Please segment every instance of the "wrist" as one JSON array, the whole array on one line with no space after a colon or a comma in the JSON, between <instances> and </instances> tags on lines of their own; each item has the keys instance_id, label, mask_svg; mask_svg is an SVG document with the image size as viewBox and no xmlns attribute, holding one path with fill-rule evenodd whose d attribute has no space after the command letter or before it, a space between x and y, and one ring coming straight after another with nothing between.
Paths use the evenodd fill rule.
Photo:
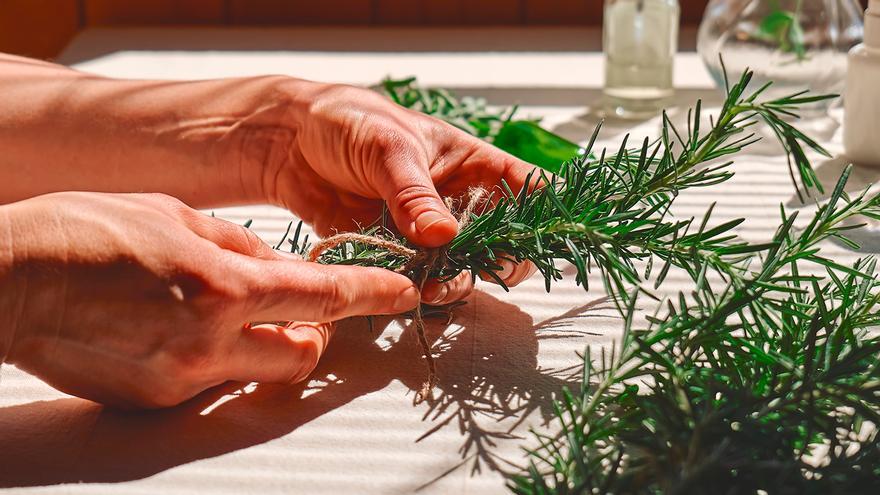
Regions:
<instances>
[{"instance_id":1,"label":"wrist","mask_svg":"<svg viewBox=\"0 0 880 495\"><path fill-rule=\"evenodd\" d=\"M286 78L280 76L196 81L178 81L119 80L79 73L60 66L5 68L0 63L0 72L16 70L16 78L0 79L0 107L8 110L0 116L0 145L9 164L16 164L17 171L0 163L0 172L17 172L23 168L29 171L0 193L0 202L12 202L52 192L71 190L111 192L160 192L174 196L195 207L208 207L264 202L261 168L250 165L259 161L261 134L278 136L291 99L277 89ZM243 160L241 151L250 155Z\"/></svg>"},{"instance_id":2,"label":"wrist","mask_svg":"<svg viewBox=\"0 0 880 495\"><path fill-rule=\"evenodd\" d=\"M307 122L311 105L326 84L280 76L269 76L250 79L243 86L250 86L251 94L238 95L245 101L252 102L251 107L237 120L229 139L218 141L212 154L234 160L228 167L238 170L250 197L256 197L259 201L280 206L285 206L278 193L277 180L281 169L301 166L302 156L299 139L303 127Z\"/></svg>"},{"instance_id":3,"label":"wrist","mask_svg":"<svg viewBox=\"0 0 880 495\"><path fill-rule=\"evenodd\" d=\"M82 81L81 104L74 113L88 117L88 107L98 108L108 126L92 134L108 138L122 149L108 161L118 164L114 171L121 173L112 186L98 190L112 192L160 192L179 198L191 206L201 208L259 203L263 201L260 182L238 157L242 148L252 146L248 141L248 130L254 128L269 130L272 126L268 89L278 77L247 78L173 82L163 81L124 81L100 78ZM131 96L110 103L109 95L128 92Z\"/></svg>"},{"instance_id":4,"label":"wrist","mask_svg":"<svg viewBox=\"0 0 880 495\"><path fill-rule=\"evenodd\" d=\"M67 243L69 236L66 232L62 214L64 206L58 203L56 198L69 193L55 193L41 196L5 205L0 205L0 236L2 234L0 260L0 331L6 350L0 355L6 363L23 365L41 351L39 338L41 334L53 336L60 330L61 321L59 316L64 314L68 275L66 265L72 254Z\"/></svg>"},{"instance_id":5,"label":"wrist","mask_svg":"<svg viewBox=\"0 0 880 495\"><path fill-rule=\"evenodd\" d=\"M23 293L18 274L15 268L15 231L9 205L0 205L0 363L7 362L14 344L16 335L19 331L22 322L20 321L23 311Z\"/></svg>"}]
</instances>

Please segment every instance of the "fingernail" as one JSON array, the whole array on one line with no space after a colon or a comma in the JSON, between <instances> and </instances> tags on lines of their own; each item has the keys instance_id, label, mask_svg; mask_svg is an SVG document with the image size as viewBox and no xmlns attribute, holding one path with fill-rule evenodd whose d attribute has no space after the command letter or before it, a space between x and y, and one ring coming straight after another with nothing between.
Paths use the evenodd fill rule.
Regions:
<instances>
[{"instance_id":1,"label":"fingernail","mask_svg":"<svg viewBox=\"0 0 880 495\"><path fill-rule=\"evenodd\" d=\"M498 265L502 268L497 274L503 281L510 277L513 273L515 269L516 265L512 262L508 260L498 260Z\"/></svg>"},{"instance_id":2,"label":"fingernail","mask_svg":"<svg viewBox=\"0 0 880 495\"><path fill-rule=\"evenodd\" d=\"M425 301L429 304L438 304L444 300L449 292L449 288L446 284L438 285L437 294L429 301Z\"/></svg>"},{"instance_id":3,"label":"fingernail","mask_svg":"<svg viewBox=\"0 0 880 495\"><path fill-rule=\"evenodd\" d=\"M437 211L432 210L428 210L418 215L414 223L417 232L424 233L433 226L445 221L449 221L449 217Z\"/></svg>"},{"instance_id":4,"label":"fingernail","mask_svg":"<svg viewBox=\"0 0 880 495\"><path fill-rule=\"evenodd\" d=\"M397 297L392 307L392 312L398 313L411 310L419 304L420 298L420 294L417 288L415 286L408 288Z\"/></svg>"}]
</instances>

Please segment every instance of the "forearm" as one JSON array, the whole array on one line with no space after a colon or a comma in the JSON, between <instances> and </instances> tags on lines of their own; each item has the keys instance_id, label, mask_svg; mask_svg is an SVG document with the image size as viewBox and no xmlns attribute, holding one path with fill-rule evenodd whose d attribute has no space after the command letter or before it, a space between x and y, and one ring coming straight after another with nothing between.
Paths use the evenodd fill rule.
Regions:
<instances>
[{"instance_id":1,"label":"forearm","mask_svg":"<svg viewBox=\"0 0 880 495\"><path fill-rule=\"evenodd\" d=\"M71 190L118 192L164 192L197 207L264 202L261 173L244 169L260 165L259 154L285 149L276 145L278 140L295 140L295 126L283 125L296 120L298 102L295 92L308 93L311 83L276 77L183 82L116 80L86 74L55 65L0 54L0 174L7 179L0 189L0 202L9 202L54 191Z\"/></svg>"}]
</instances>

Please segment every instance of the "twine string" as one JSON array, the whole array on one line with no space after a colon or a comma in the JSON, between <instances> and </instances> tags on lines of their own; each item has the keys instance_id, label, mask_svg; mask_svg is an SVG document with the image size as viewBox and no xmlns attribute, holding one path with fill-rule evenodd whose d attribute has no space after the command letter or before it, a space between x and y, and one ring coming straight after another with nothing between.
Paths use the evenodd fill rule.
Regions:
<instances>
[{"instance_id":1,"label":"twine string","mask_svg":"<svg viewBox=\"0 0 880 495\"><path fill-rule=\"evenodd\" d=\"M369 245L386 250L404 257L408 259L412 259L418 256L419 252L396 242L390 240L375 236L353 233L340 233L325 239L314 245L309 252L308 257L308 261L315 262L325 252L347 243L359 243Z\"/></svg>"},{"instance_id":2,"label":"twine string","mask_svg":"<svg viewBox=\"0 0 880 495\"><path fill-rule=\"evenodd\" d=\"M307 259L312 262L317 262L323 253L348 243L358 243L376 247L398 255L406 259L406 263L397 272L411 275L421 292L428 280L430 275L445 268L447 247L413 249L398 242L377 236L354 233L339 233L323 240L314 245L308 253ZM427 338L424 320L420 303L414 310L413 321L421 349L426 362L427 371L425 380L416 395L414 402L418 404L426 400L432 400L437 378L436 364ZM488 192L482 188L470 188L467 194L467 203L456 215L460 231L469 225L472 215L480 205L485 203ZM445 203L451 212L457 211L454 198L446 198Z\"/></svg>"}]
</instances>

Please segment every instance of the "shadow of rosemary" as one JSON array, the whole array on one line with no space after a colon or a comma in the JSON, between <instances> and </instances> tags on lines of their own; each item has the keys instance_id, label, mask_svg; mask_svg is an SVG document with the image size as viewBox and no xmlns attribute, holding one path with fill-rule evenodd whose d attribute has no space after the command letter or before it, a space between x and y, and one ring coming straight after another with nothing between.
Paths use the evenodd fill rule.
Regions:
<instances>
[{"instance_id":1,"label":"shadow of rosemary","mask_svg":"<svg viewBox=\"0 0 880 495\"><path fill-rule=\"evenodd\" d=\"M76 482L120 482L141 479L196 460L210 458L280 438L358 398L399 381L414 395L421 386L425 372L414 330L406 328L390 346L378 341L380 324L388 325L392 319L379 320L371 334L364 319L344 321L310 383L288 386L231 383L210 390L175 408L150 411L118 411L76 398L34 402L0 409L0 487L38 486ZM572 320L591 316L590 311L604 309L604 300L595 300L538 324L516 307L477 290L466 306L459 308L451 325L444 319L429 319L428 330L438 362L440 377L433 400L421 405L430 428L413 442L418 442L446 428L456 428L461 436L461 462L424 484L426 486L467 464L472 475L485 469L507 472L516 471L517 459L505 459L495 452L500 441L522 441L513 431L526 420L548 422L552 413L552 395L565 386L575 386L580 380L578 367L552 370L539 367L537 357L540 340L585 338L587 325L572 325ZM583 341L571 345L579 349Z\"/></svg>"},{"instance_id":2,"label":"shadow of rosemary","mask_svg":"<svg viewBox=\"0 0 880 495\"><path fill-rule=\"evenodd\" d=\"M429 321L427 327L438 364L439 378L434 398L430 400L423 418L434 425L416 440L420 441L445 428L457 428L463 440L459 450L461 462L431 481L427 485L462 467L468 468L471 474L478 474L484 469L508 474L521 471L520 459L507 458L495 452L500 442L514 440L518 446L525 439L516 432L523 423L546 426L553 417L552 398L564 388L580 386L582 368L580 364L558 369L542 368L537 361L540 341L559 339L576 339L599 335L585 330L589 325L573 324L574 320L591 317L590 311L614 309L603 298L593 300L542 322L534 323L531 316L484 293L477 293L467 306L458 309L452 326L447 327L444 321ZM417 390L418 383L406 383L413 390ZM581 348L582 344L572 344L573 349Z\"/></svg>"}]
</instances>

